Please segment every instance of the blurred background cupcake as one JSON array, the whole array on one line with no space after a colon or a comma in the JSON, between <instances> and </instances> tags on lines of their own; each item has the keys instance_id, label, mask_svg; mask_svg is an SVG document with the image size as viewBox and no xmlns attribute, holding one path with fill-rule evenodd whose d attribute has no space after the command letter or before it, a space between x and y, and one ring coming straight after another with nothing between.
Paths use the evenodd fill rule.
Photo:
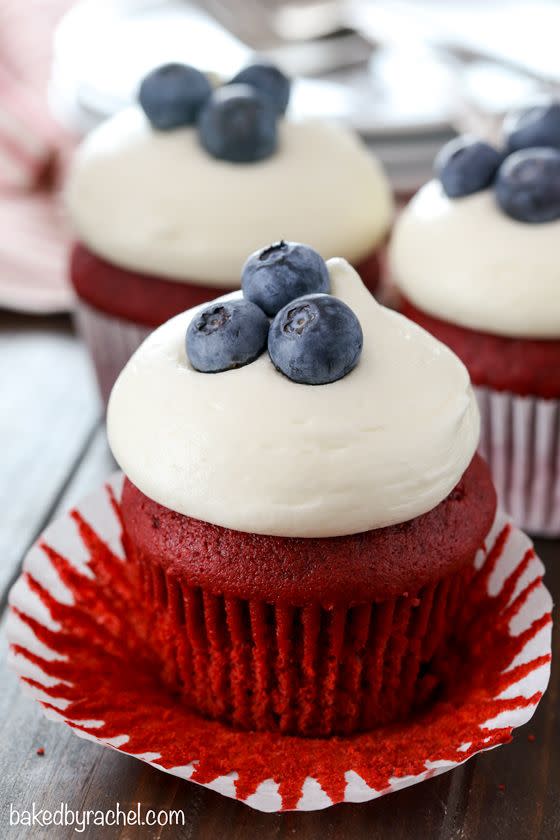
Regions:
<instances>
[{"instance_id":1,"label":"blurred background cupcake","mask_svg":"<svg viewBox=\"0 0 560 840\"><path fill-rule=\"evenodd\" d=\"M48 0L35 4L28 20L13 0L6 0L0 19L5 37L2 61L3 88L1 154L5 168L0 186L0 214L5 235L0 254L0 305L18 310L44 313L70 310L76 303L63 269L69 233L61 207L59 188L71 144L135 102L141 79L153 68L171 62L186 63L215 78L229 79L260 56L294 79L289 111L289 122L333 120L360 135L375 159L380 160L399 201L419 187L427 179L434 153L459 127L492 130L504 109L521 102L555 82L555 43L544 35L554 30L555 11L548 2L539 3L539 15L530 14L510 0L498 0L486 10L455 0L444 7L438 2L297 3L274 2L246 8L243 4L194 3L187 0ZM108 264L98 275L109 285L111 266L138 279L145 273L174 285L158 296L154 311L177 292L177 277L160 276L145 264L132 268L93 249L93 255ZM130 306L139 295L131 294L119 352L126 354L151 325L135 320ZM115 315L90 303L102 334L105 316ZM205 287L206 278L182 277ZM502 24L504 14L513 24L505 33ZM516 32L536 33L518 41ZM87 260L81 266L86 277L91 266ZM124 291L115 306L122 313ZM333 243L330 253L346 251ZM51 39L53 24L65 9ZM85 282L90 298L95 284ZM60 125L75 135L63 135Z\"/></svg>"},{"instance_id":2,"label":"blurred background cupcake","mask_svg":"<svg viewBox=\"0 0 560 840\"><path fill-rule=\"evenodd\" d=\"M357 137L341 125L315 120L294 121L284 116L290 96L290 80L273 65L262 63L246 67L229 82L213 89L207 77L193 67L169 63L151 72L141 83L138 105L120 112L91 133L76 154L67 186L67 205L77 239L70 262L70 277L78 298L79 323L94 360L102 395L105 400L117 374L146 333L177 313L238 286L245 256L280 233L285 240L306 240L326 258L340 252L356 267L370 291L375 292L380 278L379 252L392 220L392 198L389 184L380 166Z\"/></svg>"},{"instance_id":3,"label":"blurred background cupcake","mask_svg":"<svg viewBox=\"0 0 560 840\"><path fill-rule=\"evenodd\" d=\"M482 418L481 451L489 462L502 503L526 529L536 534L560 535L560 269L556 255L560 226L560 103L548 101L510 115L505 121L502 142L495 147L474 137L461 137L443 148L436 161L436 178L421 189L402 213L395 228L390 256L393 278L401 294L401 310L453 349L467 365L478 395Z\"/></svg>"}]
</instances>

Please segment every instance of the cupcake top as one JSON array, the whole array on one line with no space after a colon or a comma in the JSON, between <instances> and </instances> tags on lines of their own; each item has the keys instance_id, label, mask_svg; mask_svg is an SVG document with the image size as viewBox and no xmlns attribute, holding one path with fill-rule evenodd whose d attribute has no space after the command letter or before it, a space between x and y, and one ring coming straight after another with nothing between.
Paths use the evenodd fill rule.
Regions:
<instances>
[{"instance_id":1,"label":"cupcake top","mask_svg":"<svg viewBox=\"0 0 560 840\"><path fill-rule=\"evenodd\" d=\"M557 257L557 248L560 241L560 220L538 225L525 224L508 217L497 207L493 191L489 189L458 199L448 198L438 180L433 180L420 190L405 209L396 223L390 249L391 272L399 289L417 306L432 315L462 326L503 336L545 338L560 337L560 263Z\"/></svg>"},{"instance_id":2,"label":"cupcake top","mask_svg":"<svg viewBox=\"0 0 560 840\"><path fill-rule=\"evenodd\" d=\"M322 293L298 298L277 313L269 330L268 352L254 352L244 343L242 367L215 373L200 372L212 367L192 336L219 328L227 307L230 314L243 305L257 309L249 267L244 272L245 300L239 292L220 299L223 303L182 313L152 333L124 368L113 390L108 407L108 434L114 455L127 476L147 497L181 514L235 530L286 537L324 537L348 535L407 521L435 508L458 483L472 459L478 443L479 417L466 368L451 351L406 318L377 304L345 259L332 259L327 262L329 295ZM313 340L307 354L326 354L325 345L334 345L333 356L321 373L321 358L310 372L304 359L288 359L286 347L296 346L307 328ZM340 315L345 328L325 344L317 323L333 324ZM259 346L262 320L252 309L246 313ZM261 257L269 261L270 248Z\"/></svg>"},{"instance_id":3,"label":"cupcake top","mask_svg":"<svg viewBox=\"0 0 560 840\"><path fill-rule=\"evenodd\" d=\"M392 216L392 200L389 186L380 166L357 137L343 126L319 121L291 121L277 111L288 101L284 99L273 113L253 95L243 75L241 83L226 85L210 95L209 105L201 106L196 121L191 112L182 120L164 122L149 99L114 116L89 135L76 153L67 188L67 206L77 236L95 253L124 268L189 283L226 288L237 288L240 270L247 254L279 234L311 243L325 258L339 253L355 264L370 254L385 236ZM254 108L239 118L244 125L250 121L255 133L249 148L226 142L232 129L227 120L236 108Z\"/></svg>"},{"instance_id":4,"label":"cupcake top","mask_svg":"<svg viewBox=\"0 0 560 840\"><path fill-rule=\"evenodd\" d=\"M444 148L436 160L436 178L421 189L405 209L396 223L390 249L391 270L397 286L410 301L425 312L460 326L508 337L545 339L560 337L560 267L556 255L560 232L560 104L525 110L507 119L504 129L504 146L500 150L471 137L459 138Z\"/></svg>"}]
</instances>

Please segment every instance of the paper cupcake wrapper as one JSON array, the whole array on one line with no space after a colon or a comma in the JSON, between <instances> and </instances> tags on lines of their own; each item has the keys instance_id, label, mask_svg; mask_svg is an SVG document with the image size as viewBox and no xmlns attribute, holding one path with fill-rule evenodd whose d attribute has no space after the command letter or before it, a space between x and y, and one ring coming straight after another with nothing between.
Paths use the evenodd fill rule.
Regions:
<instances>
[{"instance_id":1,"label":"paper cupcake wrapper","mask_svg":"<svg viewBox=\"0 0 560 840\"><path fill-rule=\"evenodd\" d=\"M87 346L93 362L100 393L104 405L107 404L112 387L122 369L135 351L150 333L152 328L114 317L95 309L78 298L75 314L78 329Z\"/></svg>"},{"instance_id":2,"label":"paper cupcake wrapper","mask_svg":"<svg viewBox=\"0 0 560 840\"><path fill-rule=\"evenodd\" d=\"M140 585L137 596L151 618L145 638L161 665L162 679L202 715L249 730L278 731L284 734L321 737L350 734L409 717L413 709L437 694L441 682L436 657L461 616L463 595L473 573L471 564L413 592L372 605L322 607L316 604L301 607L219 595L181 581L152 562L133 553Z\"/></svg>"},{"instance_id":3,"label":"paper cupcake wrapper","mask_svg":"<svg viewBox=\"0 0 560 840\"><path fill-rule=\"evenodd\" d=\"M544 536L560 536L560 400L548 400L530 397L523 397L482 387L475 387L482 420L480 451L490 467L501 504L519 525L532 534Z\"/></svg>"},{"instance_id":4,"label":"paper cupcake wrapper","mask_svg":"<svg viewBox=\"0 0 560 840\"><path fill-rule=\"evenodd\" d=\"M500 512L475 563L475 572L464 594L463 634L441 663L449 672L443 698L409 721L345 738L301 738L266 732L242 732L194 714L163 688L131 618L138 606L130 601L132 566L123 547L119 502L123 476L117 476L44 532L25 558L22 574L11 591L9 620L10 660L24 687L40 702L47 717L67 723L79 735L125 752L173 775L199 783L261 811L316 810L341 802L365 802L454 768L478 752L509 741L513 729L531 718L549 680L551 647L551 598L542 581L543 567L529 539Z\"/></svg>"}]
</instances>

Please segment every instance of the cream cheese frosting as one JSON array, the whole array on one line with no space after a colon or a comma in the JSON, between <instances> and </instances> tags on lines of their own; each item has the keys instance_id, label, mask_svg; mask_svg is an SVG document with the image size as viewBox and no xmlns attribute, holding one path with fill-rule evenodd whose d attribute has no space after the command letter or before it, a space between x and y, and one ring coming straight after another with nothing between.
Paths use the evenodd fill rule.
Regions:
<instances>
[{"instance_id":1,"label":"cream cheese frosting","mask_svg":"<svg viewBox=\"0 0 560 840\"><path fill-rule=\"evenodd\" d=\"M108 435L114 456L128 477L146 496L177 512L235 530L290 537L326 537L350 534L406 521L434 509L456 485L473 457L479 438L479 415L467 371L456 355L418 326L376 302L346 260L333 259L328 262L332 293L348 304L360 320L364 336L362 356L354 371L335 383L319 386L295 384L276 370L266 352L254 364L219 374L198 373L189 364L185 349L185 331L198 308L184 312L153 332L126 365L113 389L108 408Z\"/></svg>"},{"instance_id":2,"label":"cream cheese frosting","mask_svg":"<svg viewBox=\"0 0 560 840\"><path fill-rule=\"evenodd\" d=\"M131 107L114 116L86 138L75 156L66 191L67 206L76 234L93 252L122 267L181 281L221 288L239 288L241 269L249 253L278 238L306 242L327 258L339 253L355 264L370 254L387 233L393 209L390 187L380 165L356 136L342 126L321 121L279 121L279 150L259 163L235 164L213 158L201 147L195 128L189 127L161 133L153 130L139 107Z\"/></svg>"},{"instance_id":3,"label":"cream cheese frosting","mask_svg":"<svg viewBox=\"0 0 560 840\"><path fill-rule=\"evenodd\" d=\"M558 257L558 244L560 240L560 221L538 224L519 223L506 215L497 205L493 190L489 189L463 198L448 198L440 183L434 180L422 188L404 210L396 223L390 247L391 272L398 287L410 301L429 314L462 326L504 336L523 338L560 338L560 261Z\"/></svg>"}]
</instances>

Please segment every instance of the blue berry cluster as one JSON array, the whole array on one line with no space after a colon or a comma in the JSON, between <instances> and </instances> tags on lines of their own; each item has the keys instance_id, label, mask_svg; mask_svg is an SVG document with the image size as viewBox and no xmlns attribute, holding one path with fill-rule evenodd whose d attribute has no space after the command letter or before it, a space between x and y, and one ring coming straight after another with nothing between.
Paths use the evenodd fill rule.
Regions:
<instances>
[{"instance_id":1,"label":"blue berry cluster","mask_svg":"<svg viewBox=\"0 0 560 840\"><path fill-rule=\"evenodd\" d=\"M139 102L152 126L159 131L168 131L182 126L197 125L201 145L214 157L231 162L248 163L264 159L273 154L277 146L277 120L286 110L290 95L290 81L275 65L264 63L254 64L241 70L232 80L214 90L207 77L195 68L183 64L171 63L156 68L143 79L138 94Z\"/></svg>"},{"instance_id":2,"label":"blue berry cluster","mask_svg":"<svg viewBox=\"0 0 560 840\"><path fill-rule=\"evenodd\" d=\"M294 382L315 385L331 383L345 376L357 365L362 350L363 338L361 326L355 314L345 303L329 294L329 279L327 267L321 256L310 247L296 243L280 241L254 253L247 260L242 272L243 299L215 302L201 310L192 320L186 333L186 350L191 365L200 372L215 373L237 368L253 362L267 349L271 360L277 369Z\"/></svg>"},{"instance_id":3,"label":"blue berry cluster","mask_svg":"<svg viewBox=\"0 0 560 840\"><path fill-rule=\"evenodd\" d=\"M452 198L466 196L493 186L497 203L506 214L518 221L528 223L542 223L560 219L560 101L524 109L507 117L504 123L504 147L501 151L487 143L469 136L458 137L442 148L435 161L436 173L446 194Z\"/></svg>"}]
</instances>

